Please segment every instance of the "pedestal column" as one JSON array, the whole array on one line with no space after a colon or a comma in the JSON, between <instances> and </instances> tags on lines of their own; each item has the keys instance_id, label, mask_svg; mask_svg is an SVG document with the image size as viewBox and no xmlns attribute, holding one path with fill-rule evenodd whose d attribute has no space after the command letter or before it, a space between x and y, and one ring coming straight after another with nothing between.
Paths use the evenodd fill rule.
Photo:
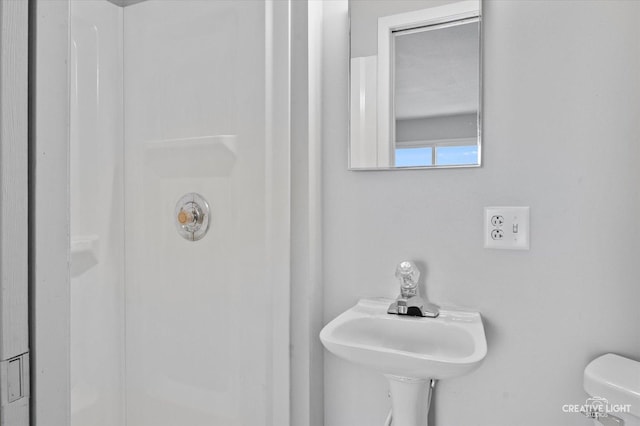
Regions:
<instances>
[{"instance_id":1,"label":"pedestal column","mask_svg":"<svg viewBox=\"0 0 640 426\"><path fill-rule=\"evenodd\" d=\"M407 378L389 375L384 376L389 380L391 396L393 421L391 426L428 426L429 399L430 383L430 379L421 379Z\"/></svg>"}]
</instances>

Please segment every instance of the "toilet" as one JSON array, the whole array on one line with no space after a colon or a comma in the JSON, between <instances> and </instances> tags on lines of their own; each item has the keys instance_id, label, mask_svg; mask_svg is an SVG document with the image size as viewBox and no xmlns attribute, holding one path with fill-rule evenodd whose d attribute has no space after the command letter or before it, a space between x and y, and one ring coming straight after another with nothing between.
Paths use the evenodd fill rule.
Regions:
<instances>
[{"instance_id":1,"label":"toilet","mask_svg":"<svg viewBox=\"0 0 640 426\"><path fill-rule=\"evenodd\" d=\"M590 395L587 404L600 404L605 407L606 415L594 420L596 426L640 426L640 362L614 354L609 353L598 357L588 364L584 371L583 385L586 392Z\"/></svg>"}]
</instances>

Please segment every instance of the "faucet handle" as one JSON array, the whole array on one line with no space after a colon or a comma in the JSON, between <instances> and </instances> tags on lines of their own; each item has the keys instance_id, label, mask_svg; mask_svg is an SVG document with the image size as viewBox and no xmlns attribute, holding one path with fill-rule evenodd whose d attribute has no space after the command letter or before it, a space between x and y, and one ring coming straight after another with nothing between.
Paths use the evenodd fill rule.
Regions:
<instances>
[{"instance_id":1,"label":"faucet handle","mask_svg":"<svg viewBox=\"0 0 640 426\"><path fill-rule=\"evenodd\" d=\"M418 282L420 276L420 272L413 262L407 261L402 261L397 265L395 276L400 280L401 292L405 297L408 295L416 295Z\"/></svg>"}]
</instances>

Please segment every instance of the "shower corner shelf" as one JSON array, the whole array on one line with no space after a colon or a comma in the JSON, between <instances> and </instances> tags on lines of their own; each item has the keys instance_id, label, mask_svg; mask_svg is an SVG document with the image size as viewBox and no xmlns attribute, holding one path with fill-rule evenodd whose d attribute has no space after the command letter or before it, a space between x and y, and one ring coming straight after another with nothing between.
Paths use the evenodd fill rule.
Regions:
<instances>
[{"instance_id":1,"label":"shower corner shelf","mask_svg":"<svg viewBox=\"0 0 640 426\"><path fill-rule=\"evenodd\" d=\"M77 277L79 276L94 266L98 264L98 259L99 239L98 235L83 235L79 236L71 236L70 247L71 262L70 269L71 277Z\"/></svg>"},{"instance_id":2,"label":"shower corner shelf","mask_svg":"<svg viewBox=\"0 0 640 426\"><path fill-rule=\"evenodd\" d=\"M216 135L192 138L151 141L145 143L145 162L157 175L164 178L223 177L230 175L236 160L236 135Z\"/></svg>"}]
</instances>

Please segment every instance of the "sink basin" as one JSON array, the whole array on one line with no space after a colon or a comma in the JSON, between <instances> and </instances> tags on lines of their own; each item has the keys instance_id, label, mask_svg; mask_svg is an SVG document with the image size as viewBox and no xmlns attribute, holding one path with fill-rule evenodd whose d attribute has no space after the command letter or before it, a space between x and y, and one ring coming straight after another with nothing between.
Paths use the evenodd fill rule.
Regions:
<instances>
[{"instance_id":1,"label":"sink basin","mask_svg":"<svg viewBox=\"0 0 640 426\"><path fill-rule=\"evenodd\" d=\"M414 317L388 314L387 309L392 299L362 299L356 305L337 317L323 328L320 334L320 339L328 350L339 357L352 362L369 367L386 375L415 379L444 379L464 375L478 367L487 353L487 347L483 324L479 313L449 310L442 309L438 318Z\"/></svg>"}]
</instances>

